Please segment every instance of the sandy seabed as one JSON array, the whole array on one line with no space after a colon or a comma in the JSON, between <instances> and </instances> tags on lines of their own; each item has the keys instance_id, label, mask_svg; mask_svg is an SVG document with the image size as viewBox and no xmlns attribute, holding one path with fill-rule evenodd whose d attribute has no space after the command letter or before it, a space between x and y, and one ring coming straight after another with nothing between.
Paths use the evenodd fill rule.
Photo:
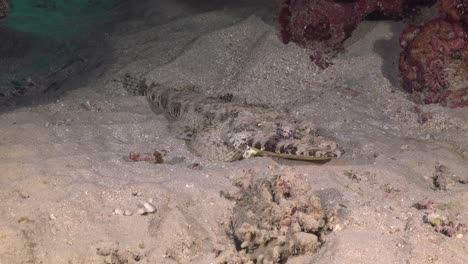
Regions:
<instances>
[{"instance_id":1,"label":"sandy seabed","mask_svg":"<svg viewBox=\"0 0 468 264\"><path fill-rule=\"evenodd\" d=\"M243 263L235 222L246 218L242 208L257 215L264 215L254 210L254 201L276 203L264 197L257 198L249 186L238 182L247 179L253 184L273 184L269 179L285 176L292 188L306 182L308 189L295 192L312 200L320 199L319 216L333 213L333 220L320 236L320 242L309 248L302 238L291 238L301 246L278 262L288 263L468 263L468 236L464 233L468 222L468 109L450 109L435 105L416 105L401 88L397 67L399 54L398 37L404 24L397 22L363 22L345 45L345 49L328 69L319 70L310 62L305 51L293 44L284 45L279 40L270 5L214 2L206 5L167 0L142 2L106 36L109 53L96 70L68 81L71 88L57 98L3 111L0 115L0 263L225 263ZM144 97L129 95L121 83L126 74L173 86L196 85L201 93L211 97L232 93L237 100L265 105L311 122L323 134L337 140L347 152L343 156L324 164L288 161L262 157L229 163L210 161L193 155L182 140L176 138L171 132L166 118L151 111ZM149 152L155 149L167 151L164 164L126 161L129 152ZM136 209L150 199L157 212L144 215L135 214ZM132 211L132 216L117 215L115 209ZM274 209L263 221L275 221ZM274 203L261 208L274 208ZM251 247L248 253L256 254Z\"/></svg>"}]
</instances>

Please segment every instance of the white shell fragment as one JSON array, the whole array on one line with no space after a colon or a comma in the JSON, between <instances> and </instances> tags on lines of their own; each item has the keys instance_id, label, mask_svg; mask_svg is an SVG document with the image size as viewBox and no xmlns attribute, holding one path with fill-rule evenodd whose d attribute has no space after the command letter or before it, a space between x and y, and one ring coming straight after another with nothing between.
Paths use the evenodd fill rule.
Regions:
<instances>
[{"instance_id":1,"label":"white shell fragment","mask_svg":"<svg viewBox=\"0 0 468 264\"><path fill-rule=\"evenodd\" d=\"M115 209L114 212L114 214L119 215L123 215L124 214L123 210L119 209Z\"/></svg>"},{"instance_id":2,"label":"white shell fragment","mask_svg":"<svg viewBox=\"0 0 468 264\"><path fill-rule=\"evenodd\" d=\"M147 213L145 208L138 208L136 212L137 214L141 215L145 215Z\"/></svg>"},{"instance_id":3,"label":"white shell fragment","mask_svg":"<svg viewBox=\"0 0 468 264\"><path fill-rule=\"evenodd\" d=\"M133 215L133 212L129 210L125 210L124 213L125 216L129 216Z\"/></svg>"},{"instance_id":4,"label":"white shell fragment","mask_svg":"<svg viewBox=\"0 0 468 264\"><path fill-rule=\"evenodd\" d=\"M156 211L156 207L150 203L148 202L144 202L143 205L147 213L154 213Z\"/></svg>"}]
</instances>

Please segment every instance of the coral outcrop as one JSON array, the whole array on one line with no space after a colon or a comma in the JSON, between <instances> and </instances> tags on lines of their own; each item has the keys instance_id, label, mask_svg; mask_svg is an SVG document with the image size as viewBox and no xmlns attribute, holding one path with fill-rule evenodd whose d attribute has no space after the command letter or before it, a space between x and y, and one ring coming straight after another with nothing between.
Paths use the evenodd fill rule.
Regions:
<instances>
[{"instance_id":1,"label":"coral outcrop","mask_svg":"<svg viewBox=\"0 0 468 264\"><path fill-rule=\"evenodd\" d=\"M399 68L403 79L404 88L411 93L416 102L429 104L438 103L454 108L468 106L468 44L467 15L466 11L468 0L440 0L439 6L443 16L432 20L422 25L409 25L402 33L400 37L400 44L403 50L400 56Z\"/></svg>"},{"instance_id":2,"label":"coral outcrop","mask_svg":"<svg viewBox=\"0 0 468 264\"><path fill-rule=\"evenodd\" d=\"M438 4L441 17L433 19L422 25L409 25L403 31L400 37L400 44L403 50L400 56L399 68L403 79L403 87L412 94L415 101L422 103L439 103L455 108L468 106L468 0L439 0ZM416 5L431 2L423 0L285 0L280 8L279 21L282 41L286 43L293 42L309 50L312 61L321 68L329 67L331 57L341 49L342 45L361 21L371 16L375 17L398 18L412 13Z\"/></svg>"},{"instance_id":3,"label":"coral outcrop","mask_svg":"<svg viewBox=\"0 0 468 264\"><path fill-rule=\"evenodd\" d=\"M9 3L8 1L10 0L0 0L0 19L7 17L9 12Z\"/></svg>"},{"instance_id":4,"label":"coral outcrop","mask_svg":"<svg viewBox=\"0 0 468 264\"><path fill-rule=\"evenodd\" d=\"M238 263L247 263L270 264L285 263L297 256L311 256L324 244L324 237L332 228L332 223L336 216L335 212L328 214L322 210L319 198L311 194L311 189L308 182L301 175L291 174L276 175L271 179L261 179L249 184L240 186L243 190L233 211L232 226L232 234L236 243L236 252L225 252L215 263L225 264Z\"/></svg>"},{"instance_id":5,"label":"coral outcrop","mask_svg":"<svg viewBox=\"0 0 468 264\"><path fill-rule=\"evenodd\" d=\"M410 10L408 3L412 0L286 0L281 7L278 19L280 26L282 40L285 44L291 41L311 51L311 59L321 68L326 68L329 64L329 58L337 53L341 47L342 43L349 37L358 24L371 14L378 14L385 17L400 17Z\"/></svg>"}]
</instances>

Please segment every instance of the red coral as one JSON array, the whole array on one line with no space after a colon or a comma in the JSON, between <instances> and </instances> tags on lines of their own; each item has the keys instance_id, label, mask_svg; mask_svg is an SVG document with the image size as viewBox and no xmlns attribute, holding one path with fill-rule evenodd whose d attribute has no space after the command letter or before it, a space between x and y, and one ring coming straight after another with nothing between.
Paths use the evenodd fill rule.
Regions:
<instances>
[{"instance_id":1,"label":"red coral","mask_svg":"<svg viewBox=\"0 0 468 264\"><path fill-rule=\"evenodd\" d=\"M421 26L408 26L402 33L400 37L400 44L404 50L401 54L399 67L403 78L403 82L405 89L411 92L417 102L426 103L440 103L453 107L463 107L468 106L468 36L466 30L461 23L441 18L436 18Z\"/></svg>"},{"instance_id":2,"label":"red coral","mask_svg":"<svg viewBox=\"0 0 468 264\"><path fill-rule=\"evenodd\" d=\"M466 24L468 24L468 0L439 0L439 8L440 12L446 15L448 19L458 22L462 22Z\"/></svg>"},{"instance_id":3,"label":"red coral","mask_svg":"<svg viewBox=\"0 0 468 264\"><path fill-rule=\"evenodd\" d=\"M5 18L7 15L8 17L9 9L9 0L0 0L0 19Z\"/></svg>"},{"instance_id":4,"label":"red coral","mask_svg":"<svg viewBox=\"0 0 468 264\"><path fill-rule=\"evenodd\" d=\"M290 0L286 0L283 7L280 10L279 14L278 19L280 26L280 31L283 43L287 44L288 43L290 42L291 37L291 33L290 24L289 24L291 16L291 12L289 8L290 2Z\"/></svg>"},{"instance_id":5,"label":"red coral","mask_svg":"<svg viewBox=\"0 0 468 264\"><path fill-rule=\"evenodd\" d=\"M400 45L405 50L401 53L399 67L402 75L405 88L412 93L416 101L424 103L441 103L454 107L468 106L468 42L467 38L468 24L468 0L439 0L439 9L443 17L432 20L421 26L409 25L402 33L400 37ZM409 6L420 3L429 2L424 0L285 0L278 16L283 43L294 42L309 50L312 61L321 68L325 68L330 65L329 58L337 53L345 41L360 22L370 15L377 13L387 17L399 17L406 14L410 11L415 11Z\"/></svg>"},{"instance_id":6,"label":"red coral","mask_svg":"<svg viewBox=\"0 0 468 264\"><path fill-rule=\"evenodd\" d=\"M420 31L420 27L414 25L410 25L406 27L402 32L399 39L400 45L401 47L406 48L408 45Z\"/></svg>"},{"instance_id":7,"label":"red coral","mask_svg":"<svg viewBox=\"0 0 468 264\"><path fill-rule=\"evenodd\" d=\"M407 10L407 2L412 0L358 0L354 1L340 0L286 0L283 4L278 17L282 39L285 44L292 41L312 51L311 59L321 68L326 68L329 64L326 57L333 56L339 50L343 42L348 38L359 23L372 13L377 12L387 17L398 17L404 14Z\"/></svg>"}]
</instances>

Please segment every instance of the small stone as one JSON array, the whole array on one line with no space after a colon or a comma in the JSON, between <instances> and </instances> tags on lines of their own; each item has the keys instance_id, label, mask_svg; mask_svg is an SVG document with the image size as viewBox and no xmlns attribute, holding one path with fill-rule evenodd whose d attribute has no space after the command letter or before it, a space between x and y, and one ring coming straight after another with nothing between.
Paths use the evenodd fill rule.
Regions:
<instances>
[{"instance_id":1,"label":"small stone","mask_svg":"<svg viewBox=\"0 0 468 264\"><path fill-rule=\"evenodd\" d=\"M147 213L145 209L146 208L138 208L136 212L137 214L141 215L145 215Z\"/></svg>"},{"instance_id":2,"label":"small stone","mask_svg":"<svg viewBox=\"0 0 468 264\"><path fill-rule=\"evenodd\" d=\"M430 224L435 227L438 226L442 225L443 223L442 217L439 215L434 213L430 213L426 215L424 219L425 222Z\"/></svg>"},{"instance_id":3,"label":"small stone","mask_svg":"<svg viewBox=\"0 0 468 264\"><path fill-rule=\"evenodd\" d=\"M200 170L202 169L202 165L198 163L193 163L189 165L188 168L194 170Z\"/></svg>"},{"instance_id":4,"label":"small stone","mask_svg":"<svg viewBox=\"0 0 468 264\"><path fill-rule=\"evenodd\" d=\"M123 210L119 209L115 209L114 212L115 215L123 215L124 214Z\"/></svg>"},{"instance_id":5,"label":"small stone","mask_svg":"<svg viewBox=\"0 0 468 264\"><path fill-rule=\"evenodd\" d=\"M21 198L26 199L30 197L30 195L28 193L21 191L19 193L21 197Z\"/></svg>"},{"instance_id":6,"label":"small stone","mask_svg":"<svg viewBox=\"0 0 468 264\"><path fill-rule=\"evenodd\" d=\"M54 214L50 214L49 217L50 220L54 220L57 219L55 215Z\"/></svg>"},{"instance_id":7,"label":"small stone","mask_svg":"<svg viewBox=\"0 0 468 264\"><path fill-rule=\"evenodd\" d=\"M143 205L147 213L154 213L156 211L156 207L150 203L146 202L144 203L143 204Z\"/></svg>"},{"instance_id":8,"label":"small stone","mask_svg":"<svg viewBox=\"0 0 468 264\"><path fill-rule=\"evenodd\" d=\"M133 215L133 212L129 210L125 210L123 214L126 216L130 216Z\"/></svg>"},{"instance_id":9,"label":"small stone","mask_svg":"<svg viewBox=\"0 0 468 264\"><path fill-rule=\"evenodd\" d=\"M23 216L19 218L18 223L28 223L33 222L32 220L25 216Z\"/></svg>"}]
</instances>

